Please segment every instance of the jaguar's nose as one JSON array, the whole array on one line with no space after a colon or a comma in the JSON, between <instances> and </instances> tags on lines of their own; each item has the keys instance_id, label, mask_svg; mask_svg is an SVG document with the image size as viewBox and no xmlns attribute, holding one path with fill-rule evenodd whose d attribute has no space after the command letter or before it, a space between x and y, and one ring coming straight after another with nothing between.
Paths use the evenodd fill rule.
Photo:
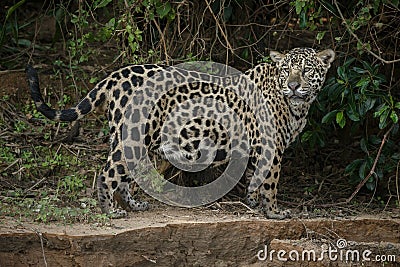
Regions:
<instances>
[{"instance_id":1,"label":"jaguar's nose","mask_svg":"<svg viewBox=\"0 0 400 267\"><path fill-rule=\"evenodd\" d=\"M301 85L299 85L301 84L295 81L291 81L293 82L289 82L288 85L289 89L292 89L290 90L295 91L300 88Z\"/></svg>"}]
</instances>

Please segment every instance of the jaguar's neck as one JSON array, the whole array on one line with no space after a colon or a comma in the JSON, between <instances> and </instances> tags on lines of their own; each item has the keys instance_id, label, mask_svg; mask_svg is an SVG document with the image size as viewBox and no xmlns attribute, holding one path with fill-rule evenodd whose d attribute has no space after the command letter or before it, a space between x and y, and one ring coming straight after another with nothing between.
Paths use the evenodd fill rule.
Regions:
<instances>
[{"instance_id":1,"label":"jaguar's neck","mask_svg":"<svg viewBox=\"0 0 400 267\"><path fill-rule=\"evenodd\" d=\"M259 90L263 90L262 91L264 95L268 95L275 94L274 90L275 90L277 82L276 78L275 78L277 74L277 70L275 66L268 63L262 63L258 65L257 65L253 68L247 71L246 74L249 78L252 82L253 81Z\"/></svg>"}]
</instances>

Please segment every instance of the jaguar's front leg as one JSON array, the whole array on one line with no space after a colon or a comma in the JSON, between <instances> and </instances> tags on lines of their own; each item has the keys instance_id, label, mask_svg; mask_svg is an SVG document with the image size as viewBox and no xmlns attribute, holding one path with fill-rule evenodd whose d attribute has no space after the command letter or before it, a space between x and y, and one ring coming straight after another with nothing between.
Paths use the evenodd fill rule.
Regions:
<instances>
[{"instance_id":1,"label":"jaguar's front leg","mask_svg":"<svg viewBox=\"0 0 400 267\"><path fill-rule=\"evenodd\" d=\"M280 176L281 167L281 163L282 157L277 154L275 154L272 165L270 169L266 174L261 186L260 185L259 191L261 200L262 208L266 216L267 217L273 219L284 219L290 217L290 210L282 210L278 209L277 202L277 188Z\"/></svg>"},{"instance_id":2,"label":"jaguar's front leg","mask_svg":"<svg viewBox=\"0 0 400 267\"><path fill-rule=\"evenodd\" d=\"M257 161L257 157L253 156L249 157L249 161L245 174L246 183L248 184L247 191L247 197L246 195L247 204L252 208L256 208L259 204L259 186L262 180L259 178L255 178L257 177L261 177L259 171L256 167Z\"/></svg>"},{"instance_id":3,"label":"jaguar's front leg","mask_svg":"<svg viewBox=\"0 0 400 267\"><path fill-rule=\"evenodd\" d=\"M246 172L246 178L249 184L248 189L247 200L250 206L254 207L261 203L261 207L267 218L276 219L282 219L290 217L290 211L280 211L277 207L277 187L279 179L281 166L281 161L282 157L277 154L275 155L271 164L268 164L267 157L263 160L260 154L256 154L250 158L249 166Z\"/></svg>"}]
</instances>

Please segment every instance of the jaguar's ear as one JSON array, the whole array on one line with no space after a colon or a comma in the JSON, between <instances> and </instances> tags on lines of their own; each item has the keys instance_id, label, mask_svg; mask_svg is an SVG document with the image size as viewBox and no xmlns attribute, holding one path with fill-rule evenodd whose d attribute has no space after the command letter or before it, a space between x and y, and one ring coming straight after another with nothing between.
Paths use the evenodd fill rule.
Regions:
<instances>
[{"instance_id":1,"label":"jaguar's ear","mask_svg":"<svg viewBox=\"0 0 400 267\"><path fill-rule=\"evenodd\" d=\"M285 55L280 53L276 51L270 51L270 56L271 60L277 63L281 61L284 57Z\"/></svg>"},{"instance_id":2,"label":"jaguar's ear","mask_svg":"<svg viewBox=\"0 0 400 267\"><path fill-rule=\"evenodd\" d=\"M331 63L332 63L335 58L335 53L334 51L330 49L328 49L321 51L316 54L317 56L322 62L325 66L329 68Z\"/></svg>"}]
</instances>

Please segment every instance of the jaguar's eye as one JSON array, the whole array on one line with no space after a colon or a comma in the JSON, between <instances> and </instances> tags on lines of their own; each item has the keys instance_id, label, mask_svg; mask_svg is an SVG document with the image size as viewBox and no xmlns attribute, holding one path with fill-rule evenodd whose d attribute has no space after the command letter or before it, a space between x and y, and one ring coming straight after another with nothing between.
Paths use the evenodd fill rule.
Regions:
<instances>
[{"instance_id":1,"label":"jaguar's eye","mask_svg":"<svg viewBox=\"0 0 400 267\"><path fill-rule=\"evenodd\" d=\"M304 74L302 75L308 74L311 70L311 68L306 68L308 67L304 68L302 72Z\"/></svg>"},{"instance_id":2,"label":"jaguar's eye","mask_svg":"<svg viewBox=\"0 0 400 267\"><path fill-rule=\"evenodd\" d=\"M282 71L286 72L284 73L289 73L289 67L285 66L283 66L282 69Z\"/></svg>"}]
</instances>

